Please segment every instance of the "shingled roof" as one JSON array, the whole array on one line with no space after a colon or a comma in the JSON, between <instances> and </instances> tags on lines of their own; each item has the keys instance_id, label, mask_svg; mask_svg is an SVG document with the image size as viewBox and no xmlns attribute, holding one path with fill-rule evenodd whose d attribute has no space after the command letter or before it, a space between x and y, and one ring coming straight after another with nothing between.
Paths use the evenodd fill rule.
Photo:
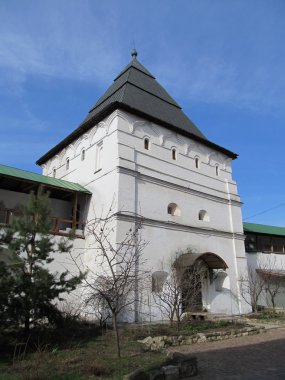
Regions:
<instances>
[{"instance_id":1,"label":"shingled roof","mask_svg":"<svg viewBox=\"0 0 285 380\"><path fill-rule=\"evenodd\" d=\"M184 113L181 108L176 102L156 80L154 76L137 60L137 53L134 49L132 53L132 60L121 72L115 79L113 83L99 99L89 112L87 116L78 128L38 160L37 164L41 165L89 129L109 114L116 109L122 109L164 126L167 128L192 138L223 153L232 158L237 158L236 154L209 141L194 124Z\"/></svg>"}]
</instances>

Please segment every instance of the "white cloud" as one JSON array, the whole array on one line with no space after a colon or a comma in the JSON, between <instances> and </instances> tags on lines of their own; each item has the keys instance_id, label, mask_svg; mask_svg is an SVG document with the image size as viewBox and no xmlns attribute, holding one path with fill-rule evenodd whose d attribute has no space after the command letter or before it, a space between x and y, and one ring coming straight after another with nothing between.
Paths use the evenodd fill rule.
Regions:
<instances>
[{"instance_id":1,"label":"white cloud","mask_svg":"<svg viewBox=\"0 0 285 380\"><path fill-rule=\"evenodd\" d=\"M261 63L257 63L256 67L246 66L239 66L240 62L236 61L231 61L222 55L218 56L210 56L186 57L179 59L179 55L174 54L173 62L169 56L163 64L160 63L155 66L155 70L161 81L171 93L190 102L196 102L222 104L230 104L240 108L246 108L264 112L279 111L284 110L285 103L284 90L285 81L283 76L278 72L278 67L273 71Z\"/></svg>"},{"instance_id":2,"label":"white cloud","mask_svg":"<svg viewBox=\"0 0 285 380\"><path fill-rule=\"evenodd\" d=\"M0 70L11 79L8 86L11 93L21 89L21 85L28 75L41 75L102 83L114 74L120 55L120 49L116 40L116 15L110 12L109 17L100 19L100 14L90 12L89 2L85 1L75 8L70 2L65 2L65 7L60 5L56 7L45 7L44 3L22 16L26 18L24 23L19 12L15 15L8 11L4 12L3 22L0 27ZM42 24L35 18L35 12L42 13ZM7 81L0 83L0 89L8 85ZM16 18L11 25L11 19Z\"/></svg>"},{"instance_id":3,"label":"white cloud","mask_svg":"<svg viewBox=\"0 0 285 380\"><path fill-rule=\"evenodd\" d=\"M0 90L4 90L11 94L21 93L23 86L29 75L36 75L84 81L106 86L126 62L128 57L122 58L126 45L131 44L134 35L139 34L138 49L143 48L148 56L138 55L143 62L149 61L154 73L170 92L188 101L227 104L263 111L282 110L285 103L283 66L284 58L281 52L280 61L276 62L277 56L273 51L276 38L275 50L279 48L277 35L278 31L277 13L263 26L262 21L267 8L264 4L251 16L250 9L243 9L243 5L226 6L227 2L213 6L211 1L199 6L193 2L184 2L184 7L178 7L176 16L182 17L179 28L168 30L168 23L172 24L172 18L169 13L172 7L162 7L161 13L158 6L152 8L151 19L148 10L142 6L137 12L137 16L133 19L127 13L130 6L127 1L120 3L114 1L96 2L85 0L79 1L51 1L47 2L31 1L30 5L16 11L13 7L2 7L2 21L0 27ZM198 22L195 16L203 14L203 19ZM275 57L273 62L263 57ZM176 44L179 33L183 38ZM257 30L251 30L253 21ZM218 15L220 22L215 22ZM189 18L187 26L184 21ZM162 20L156 17L162 15ZM239 22L244 22L242 28Z\"/></svg>"}]
</instances>

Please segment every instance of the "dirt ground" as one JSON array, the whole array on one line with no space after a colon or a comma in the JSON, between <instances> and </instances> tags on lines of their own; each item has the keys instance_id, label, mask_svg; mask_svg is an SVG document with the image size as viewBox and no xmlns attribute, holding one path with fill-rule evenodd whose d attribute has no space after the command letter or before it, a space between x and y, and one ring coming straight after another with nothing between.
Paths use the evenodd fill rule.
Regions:
<instances>
[{"instance_id":1,"label":"dirt ground","mask_svg":"<svg viewBox=\"0 0 285 380\"><path fill-rule=\"evenodd\" d=\"M191 353L198 358L198 376L192 379L200 380L231 379L241 380L256 379L267 380L285 379L285 327L281 327L276 329L268 330L264 333L257 335L243 337L222 341L196 344L191 346L182 346L171 350L187 353Z\"/></svg>"}]
</instances>

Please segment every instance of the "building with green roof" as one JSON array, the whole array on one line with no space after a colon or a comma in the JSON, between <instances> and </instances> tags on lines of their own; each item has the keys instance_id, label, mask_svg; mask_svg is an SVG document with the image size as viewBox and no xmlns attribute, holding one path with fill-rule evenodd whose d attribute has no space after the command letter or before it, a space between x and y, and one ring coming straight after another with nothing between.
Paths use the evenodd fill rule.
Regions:
<instances>
[{"instance_id":1,"label":"building with green roof","mask_svg":"<svg viewBox=\"0 0 285 380\"><path fill-rule=\"evenodd\" d=\"M57 235L66 235L75 230L76 235L74 251L82 253L82 266L96 265L96 248L90 234L84 234L85 224L98 216L104 218L110 209L115 216L110 243L114 248L140 220L142 237L148 243L144 251L149 273L148 286L136 291L133 312L125 318L130 321L144 321L150 310L152 320L160 320L165 317L155 301L157 290L163 288L163 284L157 284L168 276L170 269L169 264L175 260L183 274L189 273L198 262L205 270L199 280L195 302L186 297L191 292L183 290L180 295L185 298L182 304L183 311L234 314L247 313L252 309L241 296L240 277L248 274L248 261L253 262L258 251L276 253L283 243L285 233L282 228L242 223L241 202L236 183L232 175L232 160L237 159L237 154L209 140L184 112L181 107L158 82L152 74L140 63L134 49L131 61L116 77L111 85L90 110L81 124L65 138L41 156L36 163L42 167L43 175L0 165L0 224L8 224L13 216L14 208L18 202L25 202L30 191L36 191L40 186L49 191L53 209L53 224L51 232ZM178 260L179 253L183 252L182 260Z\"/></svg>"}]
</instances>

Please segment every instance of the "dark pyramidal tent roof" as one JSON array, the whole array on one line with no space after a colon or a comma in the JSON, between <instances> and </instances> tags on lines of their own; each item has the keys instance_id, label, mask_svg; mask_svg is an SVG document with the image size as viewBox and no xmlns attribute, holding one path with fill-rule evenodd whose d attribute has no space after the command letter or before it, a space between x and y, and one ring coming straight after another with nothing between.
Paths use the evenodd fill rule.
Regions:
<instances>
[{"instance_id":1,"label":"dark pyramidal tent roof","mask_svg":"<svg viewBox=\"0 0 285 380\"><path fill-rule=\"evenodd\" d=\"M132 53L132 60L121 72L115 79L113 83L101 97L90 111L85 119L77 129L38 160L36 163L40 165L56 154L67 145L91 128L115 109L122 109L164 126L174 131L192 138L205 144L233 158L237 158L236 154L209 141L194 124L184 113L181 108L176 102L156 80L154 76L137 60L137 53L134 49Z\"/></svg>"}]
</instances>

